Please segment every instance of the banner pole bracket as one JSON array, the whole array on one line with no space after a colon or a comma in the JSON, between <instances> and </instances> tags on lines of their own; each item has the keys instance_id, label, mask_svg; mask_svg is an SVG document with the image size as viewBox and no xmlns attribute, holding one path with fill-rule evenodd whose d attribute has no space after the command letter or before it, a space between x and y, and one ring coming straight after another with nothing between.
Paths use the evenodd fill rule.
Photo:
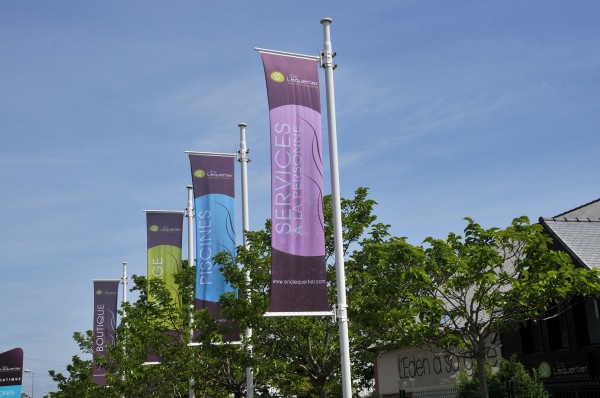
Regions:
<instances>
[{"instance_id":1,"label":"banner pole bracket","mask_svg":"<svg viewBox=\"0 0 600 398\"><path fill-rule=\"evenodd\" d=\"M348 305L337 304L333 304L333 322L336 323L340 322L338 323L348 322L348 318L347 311Z\"/></svg>"},{"instance_id":2,"label":"banner pole bracket","mask_svg":"<svg viewBox=\"0 0 600 398\"><path fill-rule=\"evenodd\" d=\"M337 304L333 304L332 309L332 321L334 324L337 323L338 315L337 308Z\"/></svg>"},{"instance_id":3,"label":"banner pole bracket","mask_svg":"<svg viewBox=\"0 0 600 398\"><path fill-rule=\"evenodd\" d=\"M329 50L325 50L320 53L320 63L321 67L325 69L329 67L331 67L334 71L337 67L337 64L333 64L333 58L337 55L336 52L333 52Z\"/></svg>"}]
</instances>

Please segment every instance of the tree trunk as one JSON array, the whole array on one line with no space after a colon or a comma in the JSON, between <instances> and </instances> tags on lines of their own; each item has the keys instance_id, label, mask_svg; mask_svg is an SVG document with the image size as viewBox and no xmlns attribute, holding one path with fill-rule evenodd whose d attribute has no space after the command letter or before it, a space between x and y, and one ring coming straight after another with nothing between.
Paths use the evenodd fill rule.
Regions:
<instances>
[{"instance_id":1,"label":"tree trunk","mask_svg":"<svg viewBox=\"0 0 600 398\"><path fill-rule=\"evenodd\" d=\"M480 398L488 398L488 390L486 372L485 366L486 362L485 350L483 353L478 353L476 358L477 368L477 373L478 377L480 394Z\"/></svg>"}]
</instances>

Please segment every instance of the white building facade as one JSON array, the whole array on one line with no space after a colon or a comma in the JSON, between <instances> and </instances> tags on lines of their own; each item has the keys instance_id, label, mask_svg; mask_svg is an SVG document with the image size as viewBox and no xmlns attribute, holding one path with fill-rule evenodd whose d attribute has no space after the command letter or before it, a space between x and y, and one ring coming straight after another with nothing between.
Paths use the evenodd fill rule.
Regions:
<instances>
[{"instance_id":1,"label":"white building facade","mask_svg":"<svg viewBox=\"0 0 600 398\"><path fill-rule=\"evenodd\" d=\"M419 390L447 388L451 388L455 386L458 372L463 371L470 375L474 372L473 365L474 361L467 359L440 353L436 353L418 348L406 348L387 353L378 357L376 365L376 382L378 395L398 394L401 389L407 392ZM488 358L492 367L496 367L501 359L501 346L490 348Z\"/></svg>"}]
</instances>

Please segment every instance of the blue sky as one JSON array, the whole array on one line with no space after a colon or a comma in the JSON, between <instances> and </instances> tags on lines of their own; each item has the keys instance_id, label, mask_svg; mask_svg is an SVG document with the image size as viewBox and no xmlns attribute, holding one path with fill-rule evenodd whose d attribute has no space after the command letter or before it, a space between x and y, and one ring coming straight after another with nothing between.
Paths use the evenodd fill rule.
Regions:
<instances>
[{"instance_id":1,"label":"blue sky","mask_svg":"<svg viewBox=\"0 0 600 398\"><path fill-rule=\"evenodd\" d=\"M186 187L191 181L186 151L235 152L239 145L238 122L248 123L251 229L259 229L269 215L268 112L262 64L254 46L314 55L323 48L321 17L333 17L331 32L336 64L335 83L342 194L348 197L360 186L369 187L381 222L392 224L392 232L419 244L426 236L445 237L449 231L461 232L467 215L487 227L508 225L515 216L551 216L599 198L600 144L600 3L593 1L397 1L293 2L115 1L90 2L33 0L0 2L0 182L0 352L21 346L25 352L25 367L35 371L35 396L54 389L46 370L63 371L77 350L71 333L92 328L92 278L120 278L122 261L127 261L129 274L145 274L146 254L144 209L182 210L187 204ZM30 376L25 375L24 391L30 391Z\"/></svg>"}]
</instances>

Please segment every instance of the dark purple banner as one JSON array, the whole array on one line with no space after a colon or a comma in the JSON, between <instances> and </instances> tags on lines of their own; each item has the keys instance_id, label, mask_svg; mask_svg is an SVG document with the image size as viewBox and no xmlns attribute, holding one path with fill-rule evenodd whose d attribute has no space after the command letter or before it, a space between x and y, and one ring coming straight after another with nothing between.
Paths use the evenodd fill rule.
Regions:
<instances>
[{"instance_id":1,"label":"dark purple banner","mask_svg":"<svg viewBox=\"0 0 600 398\"><path fill-rule=\"evenodd\" d=\"M319 80L316 60L312 59L268 53L262 53L269 102L271 154L271 195L272 251L271 292L269 312L319 312L330 311L327 294L323 210L323 190L321 118Z\"/></svg>"},{"instance_id":2,"label":"dark purple banner","mask_svg":"<svg viewBox=\"0 0 600 398\"><path fill-rule=\"evenodd\" d=\"M0 353L0 397L8 396L17 398L21 396L21 391L23 367L23 350L20 348L16 348L5 352Z\"/></svg>"},{"instance_id":3,"label":"dark purple banner","mask_svg":"<svg viewBox=\"0 0 600 398\"><path fill-rule=\"evenodd\" d=\"M106 371L96 365L96 357L99 355L106 357L108 354L108 346L114 345L116 341L117 311L118 305L118 291L120 280L93 280L94 288L94 309L93 332L93 340L92 344L93 358L92 375L95 383L102 386L106 386Z\"/></svg>"}]
</instances>

